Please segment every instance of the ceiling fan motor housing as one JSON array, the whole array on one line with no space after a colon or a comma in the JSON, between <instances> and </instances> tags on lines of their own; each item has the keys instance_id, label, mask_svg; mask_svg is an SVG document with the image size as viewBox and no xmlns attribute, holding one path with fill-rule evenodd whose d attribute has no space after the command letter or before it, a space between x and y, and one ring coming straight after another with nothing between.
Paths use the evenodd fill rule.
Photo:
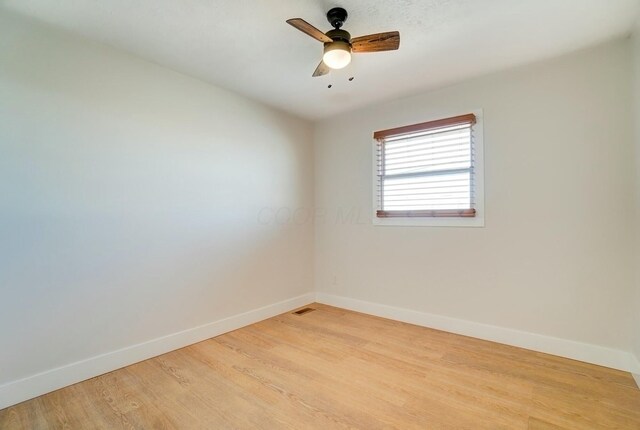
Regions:
<instances>
[{"instance_id":1,"label":"ceiling fan motor housing","mask_svg":"<svg viewBox=\"0 0 640 430\"><path fill-rule=\"evenodd\" d=\"M344 30L339 29L335 29L327 32L326 35L334 41L339 41L349 43L351 42L351 37L350 33ZM333 43L331 42L326 42L329 43Z\"/></svg>"}]
</instances>

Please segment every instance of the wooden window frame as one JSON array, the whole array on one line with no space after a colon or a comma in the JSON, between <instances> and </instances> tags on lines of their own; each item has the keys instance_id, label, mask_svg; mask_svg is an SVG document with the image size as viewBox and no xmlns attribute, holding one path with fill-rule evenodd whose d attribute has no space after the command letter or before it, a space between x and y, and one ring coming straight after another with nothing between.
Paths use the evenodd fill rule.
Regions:
<instances>
[{"instance_id":1,"label":"wooden window frame","mask_svg":"<svg viewBox=\"0 0 640 430\"><path fill-rule=\"evenodd\" d=\"M437 119L416 124L386 129L374 132L373 137L377 141L390 137L395 137L418 132L467 124L473 127L474 133L474 143L475 155L473 163L473 190L475 195L473 207L466 209L399 211L391 211L379 210L377 189L378 183L377 158L377 146L374 145L373 155L374 177L373 202L374 206L373 225L408 226L437 226L484 227L484 172L483 165L484 161L483 150L483 117L482 110L468 110L464 115L442 116Z\"/></svg>"},{"instance_id":2,"label":"wooden window frame","mask_svg":"<svg viewBox=\"0 0 640 430\"><path fill-rule=\"evenodd\" d=\"M378 141L389 137L398 137L404 135L433 130L441 128L450 127L469 124L473 126L477 123L476 115L472 113L453 117L446 118L410 125L379 131L374 132L373 138Z\"/></svg>"}]
</instances>

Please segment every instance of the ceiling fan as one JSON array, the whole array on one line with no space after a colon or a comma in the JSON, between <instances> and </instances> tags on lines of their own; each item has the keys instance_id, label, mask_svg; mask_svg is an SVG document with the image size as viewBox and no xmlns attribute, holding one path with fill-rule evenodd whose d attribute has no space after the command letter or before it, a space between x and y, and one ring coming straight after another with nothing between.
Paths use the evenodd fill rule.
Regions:
<instances>
[{"instance_id":1,"label":"ceiling fan","mask_svg":"<svg viewBox=\"0 0 640 430\"><path fill-rule=\"evenodd\" d=\"M350 33L341 29L348 16L347 11L339 7L330 9L327 13L327 19L333 28L324 34L311 24L300 18L293 18L285 21L289 24L317 40L324 43L324 51L322 60L312 75L314 77L325 75L329 73L331 69L340 69L345 67L351 62L351 53L374 52L398 50L400 41L400 36L398 31L385 32L358 37L352 39Z\"/></svg>"}]
</instances>

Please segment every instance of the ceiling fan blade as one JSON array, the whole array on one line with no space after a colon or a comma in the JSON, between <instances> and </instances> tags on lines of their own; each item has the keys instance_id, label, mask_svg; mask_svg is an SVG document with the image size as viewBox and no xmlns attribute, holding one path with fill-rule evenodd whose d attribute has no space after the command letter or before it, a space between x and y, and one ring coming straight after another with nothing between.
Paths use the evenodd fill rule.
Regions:
<instances>
[{"instance_id":1,"label":"ceiling fan blade","mask_svg":"<svg viewBox=\"0 0 640 430\"><path fill-rule=\"evenodd\" d=\"M293 18L286 21L289 24L317 40L324 43L332 42L332 39L327 36L315 27L304 20L300 18Z\"/></svg>"},{"instance_id":2,"label":"ceiling fan blade","mask_svg":"<svg viewBox=\"0 0 640 430\"><path fill-rule=\"evenodd\" d=\"M396 50L399 48L400 38L399 32L395 31L387 32L368 35L351 39L352 48L352 52L378 52L383 51Z\"/></svg>"},{"instance_id":3,"label":"ceiling fan blade","mask_svg":"<svg viewBox=\"0 0 640 430\"><path fill-rule=\"evenodd\" d=\"M315 70L312 76L312 77L316 77L321 76L328 74L331 70L323 61L321 61Z\"/></svg>"}]
</instances>

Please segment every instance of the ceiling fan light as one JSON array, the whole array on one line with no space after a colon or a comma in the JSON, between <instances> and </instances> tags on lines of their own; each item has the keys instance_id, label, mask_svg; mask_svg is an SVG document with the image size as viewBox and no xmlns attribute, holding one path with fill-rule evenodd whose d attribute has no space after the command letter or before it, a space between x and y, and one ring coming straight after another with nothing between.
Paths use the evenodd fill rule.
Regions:
<instances>
[{"instance_id":1,"label":"ceiling fan light","mask_svg":"<svg viewBox=\"0 0 640 430\"><path fill-rule=\"evenodd\" d=\"M333 69L341 69L347 66L351 60L351 47L347 42L339 41L335 41L330 43L326 43L324 49L323 62L329 67Z\"/></svg>"}]
</instances>

